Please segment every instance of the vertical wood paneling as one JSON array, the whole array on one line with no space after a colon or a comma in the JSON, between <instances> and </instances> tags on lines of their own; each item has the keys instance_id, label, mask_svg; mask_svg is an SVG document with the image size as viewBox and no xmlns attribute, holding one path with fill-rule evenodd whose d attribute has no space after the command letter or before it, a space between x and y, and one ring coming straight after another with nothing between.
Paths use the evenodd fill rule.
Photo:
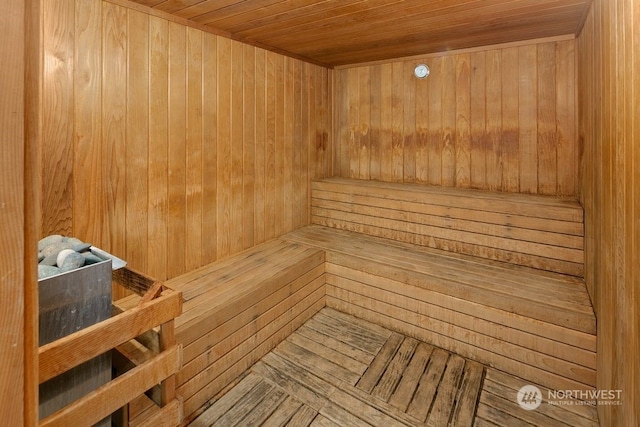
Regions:
<instances>
[{"instance_id":1,"label":"vertical wood paneling","mask_svg":"<svg viewBox=\"0 0 640 427\"><path fill-rule=\"evenodd\" d=\"M510 70L502 73L502 114L501 147L503 172L502 183L502 189L509 192L519 192L520 187L519 178L519 169L520 157L518 136L519 138L519 113L518 109L519 89L519 74L511 70L518 70L519 59L517 47L502 49L501 62L502 70Z\"/></svg>"},{"instance_id":2,"label":"vertical wood paneling","mask_svg":"<svg viewBox=\"0 0 640 427\"><path fill-rule=\"evenodd\" d=\"M284 57L280 55L274 55L274 74L275 78L273 87L275 106L274 129L274 163L275 167L274 194L274 235L278 236L282 234L284 230L284 212L285 206L284 183L285 179L284 175L285 127L284 88Z\"/></svg>"},{"instance_id":3,"label":"vertical wood paneling","mask_svg":"<svg viewBox=\"0 0 640 427\"><path fill-rule=\"evenodd\" d=\"M557 175L557 151L556 128L556 96L555 49L553 45L544 44L538 46L537 52L538 88L538 150L539 192L543 194L552 194L556 193Z\"/></svg>"},{"instance_id":4,"label":"vertical wood paneling","mask_svg":"<svg viewBox=\"0 0 640 427\"><path fill-rule=\"evenodd\" d=\"M266 240L265 227L266 213L265 209L266 197L266 166L265 162L266 156L266 80L266 51L257 49L255 53L255 150L254 177L254 222L255 230L254 237L256 244L262 243Z\"/></svg>"},{"instance_id":5,"label":"vertical wood paneling","mask_svg":"<svg viewBox=\"0 0 640 427\"><path fill-rule=\"evenodd\" d=\"M72 218L73 212L73 184L72 180L74 165L73 129L74 125L73 98L74 60L74 26L75 10L73 2L52 1L43 3L43 31L45 35L43 42L44 65L43 110L43 135L42 158L47 160L42 164L41 178L42 188L41 210L44 214L42 218L41 232L45 235L57 233L70 234L73 226Z\"/></svg>"},{"instance_id":6,"label":"vertical wood paneling","mask_svg":"<svg viewBox=\"0 0 640 427\"><path fill-rule=\"evenodd\" d=\"M102 247L107 247L115 254L126 254L126 236L122 231L126 226L126 145L127 79L122 77L127 75L128 18L126 10L109 3L103 3L102 48L102 141L101 148L104 189L102 209L104 215L101 222L103 228L101 243ZM114 288L114 299L123 296Z\"/></svg>"},{"instance_id":7,"label":"vertical wood paneling","mask_svg":"<svg viewBox=\"0 0 640 427\"><path fill-rule=\"evenodd\" d=\"M329 142L331 74L326 69L224 38L114 3L100 0L67 2L57 0L45 3L44 47L46 63L43 105L43 207L43 232L75 235L127 260L129 265L162 281L309 223L309 179L331 175L333 168Z\"/></svg>"},{"instance_id":8,"label":"vertical wood paneling","mask_svg":"<svg viewBox=\"0 0 640 427\"><path fill-rule=\"evenodd\" d=\"M403 163L404 164L402 182L416 182L416 113L416 108L405 109L403 113L403 127L402 131L403 137L403 154L404 158ZM402 73L403 81L403 99L410 104L416 105L417 101L416 94L416 79L412 77L413 64L406 62L402 64L404 69Z\"/></svg>"},{"instance_id":9,"label":"vertical wood paneling","mask_svg":"<svg viewBox=\"0 0 640 427\"><path fill-rule=\"evenodd\" d=\"M186 54L186 27L175 23L169 22L169 63L168 134L168 218L167 273L169 277L173 277L186 271L185 265L186 223L186 163L187 153L185 149L186 143L186 99L187 95L186 78L187 59Z\"/></svg>"},{"instance_id":10,"label":"vertical wood paneling","mask_svg":"<svg viewBox=\"0 0 640 427\"><path fill-rule=\"evenodd\" d=\"M294 187L294 171L293 138L294 128L293 115L284 114L284 121L283 172L284 177L283 188L284 195L283 218L283 229L288 230L293 229ZM294 85L295 81L292 60L288 58L284 58L284 71L283 86L284 92L283 105L295 105L294 90Z\"/></svg>"},{"instance_id":11,"label":"vertical wood paneling","mask_svg":"<svg viewBox=\"0 0 640 427\"><path fill-rule=\"evenodd\" d=\"M501 136L502 130L502 80L503 76L502 72L501 51L491 50L487 52L487 78L486 103L487 107L486 120L486 133L487 137L486 154L487 179L485 188L494 191L503 189L502 175L503 177L503 166Z\"/></svg>"},{"instance_id":12,"label":"vertical wood paneling","mask_svg":"<svg viewBox=\"0 0 640 427\"><path fill-rule=\"evenodd\" d=\"M186 107L186 208L185 215L186 223L185 246L185 269L188 271L198 267L203 264L203 227L204 169L203 130L204 126L203 117L203 94L204 90L203 75L203 32L190 28L186 28L186 55L187 59L186 70L187 94Z\"/></svg>"},{"instance_id":13,"label":"vertical wood paneling","mask_svg":"<svg viewBox=\"0 0 640 427\"><path fill-rule=\"evenodd\" d=\"M455 57L451 56L444 56L442 64L442 76L441 80L442 88L442 137L443 141L442 150L440 154L442 160L441 167L441 185L448 186L455 186L455 179L456 159L455 155L456 147L456 83ZM408 104L406 108L412 108Z\"/></svg>"},{"instance_id":14,"label":"vertical wood paneling","mask_svg":"<svg viewBox=\"0 0 640 427\"><path fill-rule=\"evenodd\" d=\"M442 93L443 89L442 84L442 57L437 57L428 63L431 70L428 80L429 108L428 131L428 183L432 185L440 185L442 182L442 147L443 143L442 124Z\"/></svg>"},{"instance_id":15,"label":"vertical wood paneling","mask_svg":"<svg viewBox=\"0 0 640 427\"><path fill-rule=\"evenodd\" d=\"M638 297L638 283L640 235L640 194L637 189L640 176L640 152L638 145L640 130L637 119L640 115L640 2L633 0L614 2L595 0L578 39L579 117L579 132L583 153L580 174L580 198L585 210L585 278L598 320L597 377L597 388L603 390L621 390L622 405L598 405L598 411L601 425L638 425L640 418L640 301ZM573 114L571 109L564 106L571 95L558 86L557 95L560 100L558 116ZM559 155L566 156L564 146Z\"/></svg>"},{"instance_id":16,"label":"vertical wood paneling","mask_svg":"<svg viewBox=\"0 0 640 427\"><path fill-rule=\"evenodd\" d=\"M29 102L34 100L25 99L25 57L29 55L28 48L39 48L27 42L25 50L25 3L2 0L0 4L0 21L3 33L0 43L0 72L2 76L0 83L0 127L2 134L2 154L0 158L0 228L4 242L0 249L2 274L0 278L0 298L3 304L0 320L2 335L0 343L0 355L3 365L0 375L0 393L3 397L0 407L3 423L7 425L33 425L37 410L33 408L37 401L37 343L33 342L34 333L32 328L37 328L37 299L33 291L36 286L34 275L35 267L32 255L28 257L28 251L34 249L36 236L32 235L33 207L28 194L34 190L28 186L32 181L30 164L37 160L24 154L34 152L31 146L39 141L28 140L25 144L25 121L25 108L30 109ZM36 83L27 78L27 90L31 91ZM29 40L36 35L27 33ZM31 124L27 115L27 127Z\"/></svg>"},{"instance_id":17,"label":"vertical wood paneling","mask_svg":"<svg viewBox=\"0 0 640 427\"><path fill-rule=\"evenodd\" d=\"M538 188L537 159L537 49L535 45L529 45L519 47L518 64L520 70L519 87L519 103L518 107L519 117L519 129L520 181L520 191L527 193L536 193ZM575 164L575 157L567 160Z\"/></svg>"},{"instance_id":18,"label":"vertical wood paneling","mask_svg":"<svg viewBox=\"0 0 640 427\"><path fill-rule=\"evenodd\" d=\"M202 251L202 264L210 263L218 258L217 245L217 199L218 195L217 174L218 155L217 150L217 103L213 101L217 98L217 37L206 33L203 36L203 121L202 125L203 133L203 215L201 247Z\"/></svg>"},{"instance_id":19,"label":"vertical wood paneling","mask_svg":"<svg viewBox=\"0 0 640 427\"><path fill-rule=\"evenodd\" d=\"M243 52L243 65L242 69L243 77L242 83L243 87L242 113L243 117L243 159L242 170L245 171L242 176L243 182L243 207L242 211L243 229L243 248L247 248L252 247L255 243L255 196L254 192L255 186L255 173L246 173L246 171L254 171L256 168L255 164L256 160L256 151L254 148L256 145L256 94L255 89L256 85L255 81L256 77L255 73L256 69L255 62L256 55L254 47L247 45L242 46Z\"/></svg>"},{"instance_id":20,"label":"vertical wood paneling","mask_svg":"<svg viewBox=\"0 0 640 427\"><path fill-rule=\"evenodd\" d=\"M276 153L276 95L275 54L271 52L266 52L265 64L266 82L265 103L266 107L265 140L265 215L264 219L265 223L265 239L270 240L276 236L275 228L276 224L275 212L277 208L275 199L276 187L276 165L275 161Z\"/></svg>"},{"instance_id":21,"label":"vertical wood paneling","mask_svg":"<svg viewBox=\"0 0 640 427\"><path fill-rule=\"evenodd\" d=\"M76 39L74 50L75 71L74 76L74 151L74 167L86 165L86 173L80 176L74 175L73 229L79 234L83 235L85 240L96 243L102 240L102 218L104 191L101 150L102 114L101 108L94 108L94 104L101 105L102 73L102 4L100 0L91 0L75 4L75 25ZM146 52L142 57L147 58ZM135 74L131 77L136 78Z\"/></svg>"},{"instance_id":22,"label":"vertical wood paneling","mask_svg":"<svg viewBox=\"0 0 640 427\"><path fill-rule=\"evenodd\" d=\"M148 186L149 190L148 203L148 273L159 280L167 280L168 208L168 111L169 45L168 22L155 17L150 17L149 44L150 71L149 96L149 163Z\"/></svg>"},{"instance_id":23,"label":"vertical wood paneling","mask_svg":"<svg viewBox=\"0 0 640 427\"><path fill-rule=\"evenodd\" d=\"M149 121L148 117L149 105L149 16L133 11L129 13L127 30L130 40L128 47L127 96L127 117L126 170L130 177L148 177L148 159ZM148 226L147 208L148 192L148 181L144 179L126 179L126 234L127 246L126 257L127 261L137 266L142 271L147 271L147 252L138 250L148 246L147 230Z\"/></svg>"},{"instance_id":24,"label":"vertical wood paneling","mask_svg":"<svg viewBox=\"0 0 640 427\"><path fill-rule=\"evenodd\" d=\"M575 40L568 39L500 48L492 48L384 63L343 68L336 71L337 93L335 107L335 154L342 157L337 163L350 166L338 172L342 176L367 179L373 176L384 181L423 182L435 185L468 187L509 192L540 193L558 195L576 195L576 166L578 162L575 105ZM413 68L419 63L426 63L432 72L424 81L413 78ZM365 127L368 137L365 145L355 140L362 137ZM362 147L371 147L364 157Z\"/></svg>"},{"instance_id":25,"label":"vertical wood paneling","mask_svg":"<svg viewBox=\"0 0 640 427\"><path fill-rule=\"evenodd\" d=\"M469 186L475 188L480 188L486 183L486 158L487 154L486 139L486 77L486 52L472 52L470 58L471 64L470 89L471 91L470 96L471 100L470 119L471 144L470 151L470 181Z\"/></svg>"},{"instance_id":26,"label":"vertical wood paneling","mask_svg":"<svg viewBox=\"0 0 640 427\"><path fill-rule=\"evenodd\" d=\"M243 176L245 173L243 166L243 153L244 149L243 142L244 132L243 127L244 123L243 112L243 46L238 42L233 41L231 44L231 75L229 76L231 84L231 133L230 137L231 161L230 165L231 179L231 206L230 227L237 236L230 237L230 249L231 253L236 253L243 249L243 238L244 234L243 223Z\"/></svg>"},{"instance_id":27,"label":"vertical wood paneling","mask_svg":"<svg viewBox=\"0 0 640 427\"><path fill-rule=\"evenodd\" d=\"M391 180L397 182L402 182L404 175L404 81L403 77L404 73L404 68L402 62L396 62L392 64L392 83L393 81L391 100L391 143L392 147L391 152Z\"/></svg>"},{"instance_id":28,"label":"vertical wood paneling","mask_svg":"<svg viewBox=\"0 0 640 427\"><path fill-rule=\"evenodd\" d=\"M469 187L470 183L471 164L470 119L470 109L471 111L470 98L471 85L470 76L470 54L463 54L456 57L456 117L455 158L455 186L460 187Z\"/></svg>"},{"instance_id":29,"label":"vertical wood paneling","mask_svg":"<svg viewBox=\"0 0 640 427\"><path fill-rule=\"evenodd\" d=\"M232 177L231 118L231 92L232 88L231 79L232 66L231 57L232 41L227 39L219 39L217 45L217 68L218 78L217 107L218 114L217 139L217 180L218 184L217 223L217 230L216 235L218 243L217 251L220 258L231 255L231 243L232 235L231 230L232 222L231 218L232 212Z\"/></svg>"}]
</instances>

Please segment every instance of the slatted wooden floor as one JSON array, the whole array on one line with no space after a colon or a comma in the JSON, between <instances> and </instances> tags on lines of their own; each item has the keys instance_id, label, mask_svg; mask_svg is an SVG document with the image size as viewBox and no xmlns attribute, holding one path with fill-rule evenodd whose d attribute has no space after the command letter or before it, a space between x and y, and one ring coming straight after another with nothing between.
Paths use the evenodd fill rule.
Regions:
<instances>
[{"instance_id":1,"label":"slatted wooden floor","mask_svg":"<svg viewBox=\"0 0 640 427\"><path fill-rule=\"evenodd\" d=\"M565 425L588 426L597 424L595 408L587 406L555 406L544 403L536 410L526 411L518 406L516 396L518 389L524 385L524 381L443 350L326 307L306 323L254 366L232 387L191 423L192 427L215 426L346 426L420 426Z\"/></svg>"}]
</instances>

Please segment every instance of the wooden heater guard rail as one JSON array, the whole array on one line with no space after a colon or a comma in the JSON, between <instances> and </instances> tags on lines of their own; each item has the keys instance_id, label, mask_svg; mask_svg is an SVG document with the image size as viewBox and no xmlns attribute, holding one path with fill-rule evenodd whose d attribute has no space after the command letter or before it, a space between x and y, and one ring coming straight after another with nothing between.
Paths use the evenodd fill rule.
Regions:
<instances>
[{"instance_id":1,"label":"wooden heater guard rail","mask_svg":"<svg viewBox=\"0 0 640 427\"><path fill-rule=\"evenodd\" d=\"M141 360L130 360L133 368L92 392L40 421L40 427L68 425L92 425L126 405L149 390L157 386L159 391L156 403L160 410L143 424L152 425L160 418L163 422L174 418L176 426L182 422L182 405L175 395L175 373L182 368L182 346L175 343L174 320L182 311L182 293L165 288L163 284L130 269L124 268L113 272L113 281L143 296L137 306L119 313L108 319L74 333L39 348L39 383L46 381L108 351L114 349L159 326L157 350L149 349L151 356Z\"/></svg>"}]
</instances>

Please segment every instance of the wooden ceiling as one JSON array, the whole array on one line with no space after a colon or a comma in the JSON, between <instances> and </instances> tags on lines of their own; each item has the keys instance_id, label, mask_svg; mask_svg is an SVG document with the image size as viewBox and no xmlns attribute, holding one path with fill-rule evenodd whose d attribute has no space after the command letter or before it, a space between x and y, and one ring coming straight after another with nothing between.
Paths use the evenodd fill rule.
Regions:
<instances>
[{"instance_id":1,"label":"wooden ceiling","mask_svg":"<svg viewBox=\"0 0 640 427\"><path fill-rule=\"evenodd\" d=\"M191 20L238 40L291 54L327 66L336 66L410 56L450 50L577 33L587 12L591 0L133 0L138 3Z\"/></svg>"}]
</instances>

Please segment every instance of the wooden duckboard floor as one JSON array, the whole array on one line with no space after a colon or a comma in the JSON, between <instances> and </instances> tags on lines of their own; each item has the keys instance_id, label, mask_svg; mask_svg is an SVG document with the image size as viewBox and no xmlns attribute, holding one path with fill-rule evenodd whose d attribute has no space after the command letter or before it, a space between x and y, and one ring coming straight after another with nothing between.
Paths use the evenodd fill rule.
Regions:
<instances>
[{"instance_id":1,"label":"wooden duckboard floor","mask_svg":"<svg viewBox=\"0 0 640 427\"><path fill-rule=\"evenodd\" d=\"M191 423L190 427L219 426L345 426L456 426L531 425L544 426L553 425L598 426L595 407L579 405L551 405L544 401L537 410L527 411L520 408L516 400L517 390L528 382L424 343L326 307L256 364L232 387L214 401L210 407ZM539 387L545 397L546 389Z\"/></svg>"}]
</instances>

